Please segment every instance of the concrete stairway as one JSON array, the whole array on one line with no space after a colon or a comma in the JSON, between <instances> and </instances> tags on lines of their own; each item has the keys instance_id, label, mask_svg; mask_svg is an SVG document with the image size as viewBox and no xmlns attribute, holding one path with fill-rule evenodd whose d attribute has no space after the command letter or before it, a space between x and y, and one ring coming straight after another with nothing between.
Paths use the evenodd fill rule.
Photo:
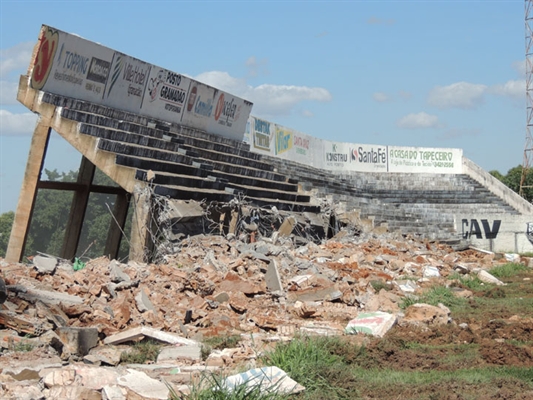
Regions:
<instances>
[{"instance_id":1,"label":"concrete stairway","mask_svg":"<svg viewBox=\"0 0 533 400\"><path fill-rule=\"evenodd\" d=\"M260 156L249 151L249 146L220 136L165 123L161 121L150 121L141 116L89 103L45 93L42 100L47 103L60 107L59 118L77 122L77 133L96 138L96 152L113 153L116 166L125 167L134 170L134 180L147 182L149 177L155 193L177 199L191 199L199 201L229 201L238 196L258 206L275 206L281 210L292 210L300 212L319 212L320 208L312 203L309 195L298 192L297 181L289 179L284 175L276 172L271 164L263 162ZM120 177L125 176L124 180L130 180L130 175L116 175L117 183L124 187L131 187L131 182L120 182Z\"/></svg>"}]
</instances>

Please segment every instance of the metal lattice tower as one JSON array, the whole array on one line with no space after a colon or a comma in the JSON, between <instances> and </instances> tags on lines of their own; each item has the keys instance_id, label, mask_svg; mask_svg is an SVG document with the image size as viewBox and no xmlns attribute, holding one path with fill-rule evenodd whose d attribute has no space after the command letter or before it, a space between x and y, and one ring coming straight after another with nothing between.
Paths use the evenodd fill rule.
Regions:
<instances>
[{"instance_id":1,"label":"metal lattice tower","mask_svg":"<svg viewBox=\"0 0 533 400\"><path fill-rule=\"evenodd\" d=\"M526 76L526 105L527 109L526 138L525 144L522 174L520 182L520 189L519 194L524 197L524 189L533 186L526 186L526 178L530 168L533 163L533 138L532 134L533 130L533 49L533 0L525 0L525 54Z\"/></svg>"}]
</instances>

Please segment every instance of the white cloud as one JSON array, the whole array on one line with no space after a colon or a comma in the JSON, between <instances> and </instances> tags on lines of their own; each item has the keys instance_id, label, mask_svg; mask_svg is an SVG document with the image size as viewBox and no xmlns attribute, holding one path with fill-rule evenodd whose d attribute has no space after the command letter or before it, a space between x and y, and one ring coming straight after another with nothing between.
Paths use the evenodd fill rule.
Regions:
<instances>
[{"instance_id":1,"label":"white cloud","mask_svg":"<svg viewBox=\"0 0 533 400\"><path fill-rule=\"evenodd\" d=\"M374 17L370 17L367 21L368 24L375 25L392 25L396 22L395 21L394 19L385 19Z\"/></svg>"},{"instance_id":2,"label":"white cloud","mask_svg":"<svg viewBox=\"0 0 533 400\"><path fill-rule=\"evenodd\" d=\"M0 105L17 104L17 99L18 83L14 82L6 81L1 80L0 83Z\"/></svg>"},{"instance_id":3,"label":"white cloud","mask_svg":"<svg viewBox=\"0 0 533 400\"><path fill-rule=\"evenodd\" d=\"M307 118L310 118L314 116L314 113L309 110L302 110L301 113L301 115Z\"/></svg>"},{"instance_id":4,"label":"white cloud","mask_svg":"<svg viewBox=\"0 0 533 400\"><path fill-rule=\"evenodd\" d=\"M0 49L0 77L5 78L7 74L13 71L17 70L22 69L26 70L28 68L33 50L34 44L33 42L28 42L24 43L20 43L12 47L5 49Z\"/></svg>"},{"instance_id":5,"label":"white cloud","mask_svg":"<svg viewBox=\"0 0 533 400\"><path fill-rule=\"evenodd\" d=\"M444 109L451 108L472 109L483 103L485 94L488 88L486 85L480 84L474 84L466 82L459 82L446 86L437 86L430 91L427 101L429 105Z\"/></svg>"},{"instance_id":6,"label":"white cloud","mask_svg":"<svg viewBox=\"0 0 533 400\"><path fill-rule=\"evenodd\" d=\"M255 87L248 84L245 79L234 78L226 72L216 71L211 71L196 76L195 79L246 99L254 103L253 110L253 115L264 116L288 115L301 102L308 101L329 102L332 98L330 93L326 88L288 85L281 85L263 84Z\"/></svg>"},{"instance_id":7,"label":"white cloud","mask_svg":"<svg viewBox=\"0 0 533 400\"><path fill-rule=\"evenodd\" d=\"M407 129L437 128L441 125L439 121L437 116L428 114L424 112L418 113L412 113L405 116L399 119L396 123L397 127Z\"/></svg>"},{"instance_id":8,"label":"white cloud","mask_svg":"<svg viewBox=\"0 0 533 400\"><path fill-rule=\"evenodd\" d=\"M515 69L521 77L525 77L526 73L526 60L524 59L525 60L516 61L512 63L513 70L514 69Z\"/></svg>"},{"instance_id":9,"label":"white cloud","mask_svg":"<svg viewBox=\"0 0 533 400\"><path fill-rule=\"evenodd\" d=\"M0 109L0 136L30 135L32 135L37 121L38 116L30 112L18 114L14 114L6 110Z\"/></svg>"},{"instance_id":10,"label":"white cloud","mask_svg":"<svg viewBox=\"0 0 533 400\"><path fill-rule=\"evenodd\" d=\"M525 101L526 97L526 80L511 80L503 84L495 85L490 88L490 92L496 95L498 95L512 98L513 99Z\"/></svg>"},{"instance_id":11,"label":"white cloud","mask_svg":"<svg viewBox=\"0 0 533 400\"><path fill-rule=\"evenodd\" d=\"M267 65L268 67L268 59L262 59L258 60L255 56L252 56L247 59L245 64L248 69L248 76L255 77L261 73L266 75L268 72Z\"/></svg>"},{"instance_id":12,"label":"white cloud","mask_svg":"<svg viewBox=\"0 0 533 400\"><path fill-rule=\"evenodd\" d=\"M373 94L373 99L378 102L383 103L381 102L386 102L392 99L386 94L382 92L377 92Z\"/></svg>"}]
</instances>

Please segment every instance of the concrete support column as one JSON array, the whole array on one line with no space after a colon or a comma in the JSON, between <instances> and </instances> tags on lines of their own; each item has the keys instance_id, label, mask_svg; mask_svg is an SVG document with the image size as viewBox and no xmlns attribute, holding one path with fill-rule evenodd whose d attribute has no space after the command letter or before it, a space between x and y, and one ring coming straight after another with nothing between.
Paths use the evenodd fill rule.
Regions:
<instances>
[{"instance_id":1,"label":"concrete support column","mask_svg":"<svg viewBox=\"0 0 533 400\"><path fill-rule=\"evenodd\" d=\"M23 255L37 193L37 188L44 163L47 148L51 131L49 119L41 116L35 128L32 139L24 178L21 190L5 259L8 262L17 262L21 261Z\"/></svg>"},{"instance_id":2,"label":"concrete support column","mask_svg":"<svg viewBox=\"0 0 533 400\"><path fill-rule=\"evenodd\" d=\"M130 246L129 260L141 262L147 262L149 258L149 254L153 247L153 245L150 231L152 214L151 199L151 195L148 189L136 186L133 193L134 207L134 213L132 221L132 228Z\"/></svg>"},{"instance_id":3,"label":"concrete support column","mask_svg":"<svg viewBox=\"0 0 533 400\"><path fill-rule=\"evenodd\" d=\"M75 191L70 210L69 218L66 229L60 257L66 259L73 261L76 254L82 229L87 206L91 190L91 186L95 171L95 166L87 158L83 156L81 162L78 174L77 183L84 186L80 189Z\"/></svg>"},{"instance_id":4,"label":"concrete support column","mask_svg":"<svg viewBox=\"0 0 533 400\"><path fill-rule=\"evenodd\" d=\"M112 219L108 233L104 254L111 259L116 259L118 256L120 244L125 225L129 207L130 198L130 194L126 192L122 194L118 194L116 198Z\"/></svg>"}]
</instances>

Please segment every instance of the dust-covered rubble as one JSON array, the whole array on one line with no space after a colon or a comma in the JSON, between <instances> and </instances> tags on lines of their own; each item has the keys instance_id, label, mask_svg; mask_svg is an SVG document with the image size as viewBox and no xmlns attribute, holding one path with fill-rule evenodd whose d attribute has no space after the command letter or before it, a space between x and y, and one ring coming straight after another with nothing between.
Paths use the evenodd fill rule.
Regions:
<instances>
[{"instance_id":1,"label":"dust-covered rubble","mask_svg":"<svg viewBox=\"0 0 533 400\"><path fill-rule=\"evenodd\" d=\"M451 274L476 276L493 284L500 284L486 271L496 264L506 262L502 255L470 249L457 252L447 245L392 233L355 235L342 233L318 244L310 241L302 245L291 235L273 240L260 237L255 241L233 235L195 235L182 240L178 250L157 264L123 263L103 257L87 261L83 269L75 271L70 263L45 256L35 257L30 264L1 262L0 267L8 289L8 296L0 311L0 397L8 399L73 398L96 399L160 399L169 397L169 387L185 391L204 371L224 371L228 374L237 366L260 367L255 360L279 341L286 341L299 334L312 335L375 334L382 337L393 324L424 326L455 323L447 307L416 304L416 297L435 284L452 285ZM151 364L121 364L121 355L133 343L147 337L164 345L156 361ZM241 335L238 347L206 352L202 342L208 337ZM409 296L414 304L402 311L399 304ZM457 296L468 297L468 290L456 289Z\"/></svg>"}]
</instances>

